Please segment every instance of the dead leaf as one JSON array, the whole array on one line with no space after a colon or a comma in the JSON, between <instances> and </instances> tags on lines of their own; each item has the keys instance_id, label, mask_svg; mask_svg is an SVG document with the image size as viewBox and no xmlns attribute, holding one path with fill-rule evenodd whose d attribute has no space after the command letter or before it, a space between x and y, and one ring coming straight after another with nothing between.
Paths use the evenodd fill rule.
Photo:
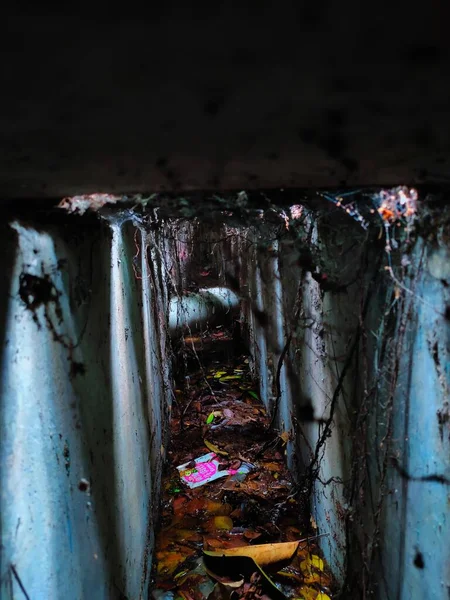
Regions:
<instances>
[{"instance_id":1,"label":"dead leaf","mask_svg":"<svg viewBox=\"0 0 450 600\"><path fill-rule=\"evenodd\" d=\"M264 468L272 472L281 472L283 469L282 465L278 463L272 462L263 462L262 465Z\"/></svg>"},{"instance_id":2,"label":"dead leaf","mask_svg":"<svg viewBox=\"0 0 450 600\"><path fill-rule=\"evenodd\" d=\"M199 498L194 498L187 503L184 508L183 512L187 515L194 515L205 508L206 500L206 499L201 497Z\"/></svg>"},{"instance_id":3,"label":"dead leaf","mask_svg":"<svg viewBox=\"0 0 450 600\"><path fill-rule=\"evenodd\" d=\"M230 531L233 527L233 522L231 518L227 516L216 516L218 517L214 517L214 524L215 528L221 530L219 529Z\"/></svg>"},{"instance_id":4,"label":"dead leaf","mask_svg":"<svg viewBox=\"0 0 450 600\"><path fill-rule=\"evenodd\" d=\"M194 530L186 529L176 529L174 532L174 538L180 542L189 542L198 543L202 542L202 537L199 533Z\"/></svg>"},{"instance_id":5,"label":"dead leaf","mask_svg":"<svg viewBox=\"0 0 450 600\"><path fill-rule=\"evenodd\" d=\"M289 432L285 431L279 436L283 442L284 446L289 441L290 437L290 436Z\"/></svg>"},{"instance_id":6,"label":"dead leaf","mask_svg":"<svg viewBox=\"0 0 450 600\"><path fill-rule=\"evenodd\" d=\"M304 583L309 584L319 583L323 583L324 582L323 578L323 574L322 574L318 572L312 572L308 575L304 575Z\"/></svg>"},{"instance_id":7,"label":"dead leaf","mask_svg":"<svg viewBox=\"0 0 450 600\"><path fill-rule=\"evenodd\" d=\"M175 498L174 497L173 504L173 508L174 514L175 514L179 513L184 505L188 502L188 498L182 495Z\"/></svg>"},{"instance_id":8,"label":"dead leaf","mask_svg":"<svg viewBox=\"0 0 450 600\"><path fill-rule=\"evenodd\" d=\"M220 553L207 551L203 550L203 558L205 567L219 576L224 577L238 573L248 579L258 572L261 577L261 585L263 592L267 594L272 600L286 600L286 596L277 588L273 582L262 569L251 557L245 556L227 556L223 554L224 550Z\"/></svg>"},{"instance_id":9,"label":"dead leaf","mask_svg":"<svg viewBox=\"0 0 450 600\"><path fill-rule=\"evenodd\" d=\"M238 509L233 510L231 514L230 513L230 517L237 519L242 519L244 515L244 513L241 508L236 508Z\"/></svg>"},{"instance_id":10,"label":"dead leaf","mask_svg":"<svg viewBox=\"0 0 450 600\"><path fill-rule=\"evenodd\" d=\"M240 587L244 584L244 580L245 579L241 578L237 580L233 580L227 577L222 577L216 574L212 571L207 568L205 568L206 572L209 576L227 587L235 589Z\"/></svg>"},{"instance_id":11,"label":"dead leaf","mask_svg":"<svg viewBox=\"0 0 450 600\"><path fill-rule=\"evenodd\" d=\"M299 595L302 600L316 600L317 596L317 590L313 588L305 586L300 587L298 590Z\"/></svg>"},{"instance_id":12,"label":"dead leaf","mask_svg":"<svg viewBox=\"0 0 450 600\"><path fill-rule=\"evenodd\" d=\"M304 578L300 574L293 571L280 571L276 574L280 579L284 579L290 582L296 582L301 584L304 582Z\"/></svg>"},{"instance_id":13,"label":"dead leaf","mask_svg":"<svg viewBox=\"0 0 450 600\"><path fill-rule=\"evenodd\" d=\"M228 373L225 371L219 371L214 374L214 378L219 379Z\"/></svg>"},{"instance_id":14,"label":"dead leaf","mask_svg":"<svg viewBox=\"0 0 450 600\"><path fill-rule=\"evenodd\" d=\"M158 575L163 576L167 576L173 574L179 566L186 559L186 555L178 552L172 551L164 551L156 553L157 565L157 571Z\"/></svg>"},{"instance_id":15,"label":"dead leaf","mask_svg":"<svg viewBox=\"0 0 450 600\"><path fill-rule=\"evenodd\" d=\"M204 509L205 509L205 513L214 516L218 516L229 515L232 510L232 506L229 504L216 501L211 501L213 500L206 499Z\"/></svg>"},{"instance_id":16,"label":"dead leaf","mask_svg":"<svg viewBox=\"0 0 450 600\"><path fill-rule=\"evenodd\" d=\"M253 559L259 566L264 567L272 564L291 560L296 552L301 541L296 541L292 542L287 542L263 544L249 546L242 548L225 549L218 551L213 554L209 553L210 556L245 556Z\"/></svg>"},{"instance_id":17,"label":"dead leaf","mask_svg":"<svg viewBox=\"0 0 450 600\"><path fill-rule=\"evenodd\" d=\"M259 538L263 534L260 532L254 531L250 529L246 529L243 534L246 539L251 541Z\"/></svg>"},{"instance_id":18,"label":"dead leaf","mask_svg":"<svg viewBox=\"0 0 450 600\"><path fill-rule=\"evenodd\" d=\"M319 556L315 555L308 555L306 559L300 564L300 566L303 572L309 571L313 568L323 572L324 568L324 562Z\"/></svg>"},{"instance_id":19,"label":"dead leaf","mask_svg":"<svg viewBox=\"0 0 450 600\"><path fill-rule=\"evenodd\" d=\"M205 446L211 451L219 455L226 456L230 455L229 454L228 452L220 450L218 447L207 440L205 438L204 442Z\"/></svg>"},{"instance_id":20,"label":"dead leaf","mask_svg":"<svg viewBox=\"0 0 450 600\"><path fill-rule=\"evenodd\" d=\"M215 538L207 537L208 538L205 537L203 541L205 546L207 545L211 548L222 548L223 546L223 540Z\"/></svg>"},{"instance_id":21,"label":"dead leaf","mask_svg":"<svg viewBox=\"0 0 450 600\"><path fill-rule=\"evenodd\" d=\"M207 600L230 600L232 596L236 589L230 589L223 585L219 582L216 582L212 591L207 598Z\"/></svg>"}]
</instances>

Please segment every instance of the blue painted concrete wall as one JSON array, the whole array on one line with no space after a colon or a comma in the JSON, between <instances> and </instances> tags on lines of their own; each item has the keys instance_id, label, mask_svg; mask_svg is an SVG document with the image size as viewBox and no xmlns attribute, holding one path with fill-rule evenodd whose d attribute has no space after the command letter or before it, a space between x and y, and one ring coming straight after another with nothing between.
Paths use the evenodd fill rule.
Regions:
<instances>
[{"instance_id":1,"label":"blue painted concrete wall","mask_svg":"<svg viewBox=\"0 0 450 600\"><path fill-rule=\"evenodd\" d=\"M181 282L187 271L159 230L150 235L116 218L84 227L61 225L42 228L19 224L3 231L0 241L5 268L1 272L3 288L10 292L1 299L6 320L0 323L3 340L1 359L1 522L2 528L1 599L21 598L21 584L31 598L146 598L154 522L170 401L169 341L166 330L169 296L165 281ZM310 401L316 419L327 419L333 394L359 327L360 338L335 409L332 431L320 453L319 477L312 488L311 509L319 531L330 535L322 540L322 549L337 578L353 590L353 597L404 600L448 597L450 586L449 502L450 438L450 256L443 235L434 242L419 241L408 257L410 265L398 283L376 261L378 249L373 247L367 264L364 243L354 246L355 229L331 236L316 224L312 237L328 267L336 269L344 282L360 272L361 277L341 293L324 292L308 273L301 278L302 311L280 379L282 394L277 425L291 434L287 457L302 484L324 425L302 419L300 408ZM290 247L273 244L270 252L227 240L227 254L237 266L243 300L242 319L246 321L262 398L269 408L275 396L275 372L283 343L290 328L301 272ZM42 287L26 287L23 273L36 276ZM370 303L361 329L361 307L370 290ZM252 306L269 316L265 326L256 318ZM184 237L188 244L193 230L187 226ZM47 293L47 303L34 302Z\"/></svg>"},{"instance_id":2,"label":"blue painted concrete wall","mask_svg":"<svg viewBox=\"0 0 450 600\"><path fill-rule=\"evenodd\" d=\"M278 421L280 429L290 431L292 438L287 455L297 471L299 484L303 484L324 425L299 418L298 408L310 402L316 419L328 419L332 398L356 335L360 336L336 405L331 432L321 450L319 476L314 485L310 506L320 533L329 533L320 545L339 582L350 590L348 597L411 600L450 597L450 320L450 253L442 235L436 243L420 240L407 256L410 264L406 270L399 263L395 268L396 282L384 268L388 263L388 256L381 247L382 263L377 263L381 248L372 242L369 249L362 239L355 247L356 229L342 225L330 234L328 229L315 226L312 241L320 250L324 268L337 271L340 281L351 281L359 271L359 279L341 293L323 292L309 273L303 275L301 323L294 331L292 344L286 360L296 383L286 378L283 366L281 381L282 394ZM269 407L276 395L275 374L282 341L292 329L290 324L301 273L291 246L283 246L277 252L245 251L245 244L234 252L241 262L241 284L258 310L264 310L269 322L263 328L251 312L251 303L244 306L256 371L260 376L260 394ZM363 303L369 292L366 319L360 320Z\"/></svg>"},{"instance_id":3,"label":"blue painted concrete wall","mask_svg":"<svg viewBox=\"0 0 450 600\"><path fill-rule=\"evenodd\" d=\"M137 244L143 249L148 243L147 235L127 224L117 222L87 224L80 229L77 223L41 228L15 222L12 231L4 229L1 241L4 259L3 282L7 295L5 320L2 324L0 440L1 444L0 512L1 516L1 599L24 598L21 585L32 600L65 598L84 599L145 598L148 590L154 518L157 512L160 474L170 400L166 322L167 293L158 271L143 251L133 263ZM25 279L35 283L25 290Z\"/></svg>"},{"instance_id":4,"label":"blue painted concrete wall","mask_svg":"<svg viewBox=\"0 0 450 600\"><path fill-rule=\"evenodd\" d=\"M419 240L411 257L411 264L402 295L403 303L397 317L395 340L400 340L400 357L397 381L390 400L388 389L382 387L377 401L385 403L385 423L392 428L387 447L371 465L372 481L383 486L384 498L380 520L380 547L373 560L373 568L379 572L378 593L380 598L418 599L423 598L448 598L450 593L450 327L448 308L450 304L450 253L445 244L429 243ZM376 431L372 425L371 448L386 446L385 432L383 426ZM383 461L385 457L387 466L385 484L381 482Z\"/></svg>"}]
</instances>

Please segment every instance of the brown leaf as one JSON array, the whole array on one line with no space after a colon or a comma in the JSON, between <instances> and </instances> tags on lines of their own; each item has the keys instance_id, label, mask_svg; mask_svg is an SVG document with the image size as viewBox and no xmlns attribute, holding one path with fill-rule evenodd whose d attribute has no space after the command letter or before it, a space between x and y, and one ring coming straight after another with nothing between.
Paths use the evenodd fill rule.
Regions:
<instances>
[{"instance_id":1,"label":"brown leaf","mask_svg":"<svg viewBox=\"0 0 450 600\"><path fill-rule=\"evenodd\" d=\"M301 541L295 541L293 542L287 542L263 544L248 546L244 548L223 549L214 553L209 553L210 556L214 555L218 557L223 556L245 556L253 559L261 567L284 561L290 561L296 552Z\"/></svg>"},{"instance_id":2,"label":"brown leaf","mask_svg":"<svg viewBox=\"0 0 450 600\"><path fill-rule=\"evenodd\" d=\"M263 467L271 472L281 472L283 469L282 465L278 463L274 462L263 462L262 465Z\"/></svg>"},{"instance_id":3,"label":"brown leaf","mask_svg":"<svg viewBox=\"0 0 450 600\"><path fill-rule=\"evenodd\" d=\"M250 529L248 529L244 531L244 537L249 540L254 540L260 537L261 537L262 533L261 532L257 532Z\"/></svg>"},{"instance_id":4,"label":"brown leaf","mask_svg":"<svg viewBox=\"0 0 450 600\"><path fill-rule=\"evenodd\" d=\"M158 575L163 576L171 575L186 558L186 555L178 552L170 551L165 551L161 552L157 552L156 556L157 562L157 571Z\"/></svg>"},{"instance_id":5,"label":"brown leaf","mask_svg":"<svg viewBox=\"0 0 450 600\"><path fill-rule=\"evenodd\" d=\"M205 508L206 499L204 498L195 498L191 500L184 506L184 510L183 512L187 515L194 515Z\"/></svg>"},{"instance_id":6,"label":"brown leaf","mask_svg":"<svg viewBox=\"0 0 450 600\"><path fill-rule=\"evenodd\" d=\"M234 589L241 587L244 583L244 579L240 578L237 580L230 579L229 577L223 577L216 574L212 571L205 567L206 572L209 576L227 587Z\"/></svg>"},{"instance_id":7,"label":"brown leaf","mask_svg":"<svg viewBox=\"0 0 450 600\"><path fill-rule=\"evenodd\" d=\"M179 496L173 499L173 508L174 514L176 514L181 511L181 510L188 501L188 498L185 496Z\"/></svg>"},{"instance_id":8,"label":"brown leaf","mask_svg":"<svg viewBox=\"0 0 450 600\"><path fill-rule=\"evenodd\" d=\"M233 507L229 504L216 501L211 501L213 500L206 499L204 509L206 514L213 515L213 516L230 515Z\"/></svg>"}]
</instances>

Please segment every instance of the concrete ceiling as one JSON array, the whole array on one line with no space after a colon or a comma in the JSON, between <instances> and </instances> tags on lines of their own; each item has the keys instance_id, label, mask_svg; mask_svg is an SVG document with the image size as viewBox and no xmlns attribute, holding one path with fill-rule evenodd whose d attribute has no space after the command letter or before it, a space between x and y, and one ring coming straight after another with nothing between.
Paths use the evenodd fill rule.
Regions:
<instances>
[{"instance_id":1,"label":"concrete ceiling","mask_svg":"<svg viewBox=\"0 0 450 600\"><path fill-rule=\"evenodd\" d=\"M330 0L284 3L258 1L250 8L243 2L160 3L147 18L130 17L111 13L79 18L53 12L48 16L14 14L3 18L0 107L0 194L5 198L56 198L77 193L294 187L321 187L450 181L450 68L449 3L433 1L410 3L351 0L343 3Z\"/></svg>"}]
</instances>

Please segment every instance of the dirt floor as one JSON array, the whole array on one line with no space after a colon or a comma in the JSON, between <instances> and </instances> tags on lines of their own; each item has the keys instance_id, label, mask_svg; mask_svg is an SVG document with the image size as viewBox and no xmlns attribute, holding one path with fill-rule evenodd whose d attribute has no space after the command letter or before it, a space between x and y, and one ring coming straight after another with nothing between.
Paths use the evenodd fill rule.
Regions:
<instances>
[{"instance_id":1,"label":"dirt floor","mask_svg":"<svg viewBox=\"0 0 450 600\"><path fill-rule=\"evenodd\" d=\"M171 426L171 440L162 488L163 493L160 527L157 535L153 571L152 595L155 600L245 599L249 600L294 598L308 600L324 600L331 598L334 587L329 570L320 555L314 521L300 504L292 478L285 465L287 434L270 429L270 420L256 392L257 387L251 376L248 356L233 358L220 350L233 342L227 332L220 329L211 335L185 340L189 366L178 382Z\"/></svg>"}]
</instances>

